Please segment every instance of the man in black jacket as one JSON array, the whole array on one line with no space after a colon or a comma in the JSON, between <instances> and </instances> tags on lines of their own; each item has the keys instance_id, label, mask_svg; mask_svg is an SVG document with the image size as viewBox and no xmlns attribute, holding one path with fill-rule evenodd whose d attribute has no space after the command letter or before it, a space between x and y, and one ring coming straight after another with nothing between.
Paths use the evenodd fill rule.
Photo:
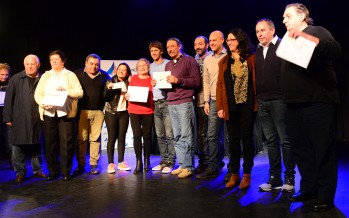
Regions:
<instances>
[{"instance_id":1,"label":"man in black jacket","mask_svg":"<svg viewBox=\"0 0 349 218\"><path fill-rule=\"evenodd\" d=\"M6 93L3 117L3 121L11 128L11 132L9 141L12 145L12 157L14 166L14 170L16 173L16 182L20 183L24 181L26 174L26 163L25 158L27 153L30 153L32 158L32 168L34 176L45 178L46 176L42 169L42 161L41 156L42 152L42 148L40 144L41 130L41 123L38 110L39 108L34 99L34 92L41 76L38 70L40 66L40 60L36 55L32 55L25 56L24 63L25 70L16 74L10 79Z\"/></svg>"},{"instance_id":2,"label":"man in black jacket","mask_svg":"<svg viewBox=\"0 0 349 218\"><path fill-rule=\"evenodd\" d=\"M256 54L256 82L258 102L258 115L266 141L269 160L269 178L267 182L259 186L261 191L270 191L273 189L281 189L286 192L290 192L294 191L295 168L295 164L293 160L292 153L291 144L288 137L286 129L286 105L283 101L280 86L281 59L276 56L276 51L280 43L280 39L275 34L275 24L269 19L263 18L258 21L256 25L256 35L260 43L257 47ZM282 158L285 167L284 176L284 185L281 177L282 169Z\"/></svg>"},{"instance_id":3,"label":"man in black jacket","mask_svg":"<svg viewBox=\"0 0 349 218\"><path fill-rule=\"evenodd\" d=\"M85 68L80 69L75 72L80 82L84 92L83 98L78 100L78 108L79 114L78 119L78 140L77 155L78 167L74 172L75 177L85 172L86 159L86 154L87 144L89 141L90 147L90 156L91 174L99 174L100 170L97 166L100 155L100 150L101 138L100 140L101 131L104 119L104 115L103 110L105 102L105 92L106 82L111 79L106 72L100 69L100 57L95 54L90 54L86 57Z\"/></svg>"}]
</instances>

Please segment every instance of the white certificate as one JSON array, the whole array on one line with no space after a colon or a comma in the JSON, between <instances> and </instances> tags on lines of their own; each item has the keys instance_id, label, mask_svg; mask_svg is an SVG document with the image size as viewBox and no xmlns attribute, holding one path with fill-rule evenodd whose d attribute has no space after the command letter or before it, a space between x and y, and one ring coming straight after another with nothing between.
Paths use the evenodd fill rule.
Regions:
<instances>
[{"instance_id":1,"label":"white certificate","mask_svg":"<svg viewBox=\"0 0 349 218\"><path fill-rule=\"evenodd\" d=\"M56 92L45 93L44 100L43 98L42 104L47 105L58 106L62 107L64 104L66 100L68 95L66 91L54 91Z\"/></svg>"},{"instance_id":2,"label":"white certificate","mask_svg":"<svg viewBox=\"0 0 349 218\"><path fill-rule=\"evenodd\" d=\"M116 82L118 83L113 83L113 85L112 89L126 89L125 83L123 82Z\"/></svg>"},{"instance_id":3,"label":"white certificate","mask_svg":"<svg viewBox=\"0 0 349 218\"><path fill-rule=\"evenodd\" d=\"M6 92L2 91L0 91L0 106L4 106L4 101Z\"/></svg>"},{"instance_id":4,"label":"white certificate","mask_svg":"<svg viewBox=\"0 0 349 218\"><path fill-rule=\"evenodd\" d=\"M172 84L167 82L167 76L171 75L171 71L166 71L162 72L153 72L153 78L156 79L157 82L155 88L162 89L170 89L172 88Z\"/></svg>"},{"instance_id":5,"label":"white certificate","mask_svg":"<svg viewBox=\"0 0 349 218\"><path fill-rule=\"evenodd\" d=\"M127 101L134 102L141 102L146 103L148 100L149 87L132 86L128 86L128 92L126 93L129 93L129 100Z\"/></svg>"},{"instance_id":6,"label":"white certificate","mask_svg":"<svg viewBox=\"0 0 349 218\"><path fill-rule=\"evenodd\" d=\"M300 66L306 69L307 68L315 48L316 44L315 42L309 40L304 38L305 37L298 37L295 39L288 36L288 32L286 32L286 33L282 39L278 48L276 52L276 55L281 58L295 64Z\"/></svg>"}]
</instances>

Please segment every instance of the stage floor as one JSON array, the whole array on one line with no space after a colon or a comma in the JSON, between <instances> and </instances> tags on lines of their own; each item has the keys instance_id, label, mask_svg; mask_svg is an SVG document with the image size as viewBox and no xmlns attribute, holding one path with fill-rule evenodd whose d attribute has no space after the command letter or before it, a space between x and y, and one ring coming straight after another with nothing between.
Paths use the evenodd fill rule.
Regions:
<instances>
[{"instance_id":1,"label":"stage floor","mask_svg":"<svg viewBox=\"0 0 349 218\"><path fill-rule=\"evenodd\" d=\"M127 172L118 170L115 174L107 174L107 158L106 151L102 150L99 166L101 170L101 175L94 175L86 173L66 182L60 178L53 181L44 181L44 179L32 177L29 159L28 163L28 173L24 182L20 184L15 183L15 173L9 169L7 161L0 161L0 217L85 217L115 217L136 218L159 217L166 218L177 217L181 218L208 217L212 218L219 217L330 217L349 217L349 208L347 204L349 200L349 143L338 145L339 163L339 171L337 193L335 201L336 207L327 212L319 213L312 212L312 200L304 203L289 203L288 194L277 191L267 192L260 192L258 186L268 179L268 159L266 153L258 154L255 158L255 165L252 172L252 183L249 189L242 191L237 188L226 189L223 178L227 170L225 166L219 177L212 179L199 180L194 177L179 180L176 176L159 172L151 172L134 175L132 170ZM126 160L133 169L135 165L134 152L132 148L127 148L125 156ZM160 159L159 155L151 155L151 166L157 165ZM299 190L299 175L297 170L296 181L296 190ZM115 151L115 160L117 160L117 151ZM74 169L77 164L74 159Z\"/></svg>"}]
</instances>

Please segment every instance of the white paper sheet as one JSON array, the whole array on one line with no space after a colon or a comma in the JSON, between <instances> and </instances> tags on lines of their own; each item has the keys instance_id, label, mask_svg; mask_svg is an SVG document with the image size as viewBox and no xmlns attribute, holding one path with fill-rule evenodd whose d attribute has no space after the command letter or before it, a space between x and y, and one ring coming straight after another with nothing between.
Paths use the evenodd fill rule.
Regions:
<instances>
[{"instance_id":1,"label":"white paper sheet","mask_svg":"<svg viewBox=\"0 0 349 218\"><path fill-rule=\"evenodd\" d=\"M124 82L116 82L118 83L113 83L113 88L111 89L121 89L121 90L126 92L126 86Z\"/></svg>"},{"instance_id":2,"label":"white paper sheet","mask_svg":"<svg viewBox=\"0 0 349 218\"><path fill-rule=\"evenodd\" d=\"M297 37L296 39L288 37L288 32L286 32L286 33L282 39L278 48L276 52L276 55L281 58L295 64L300 66L306 69L307 68L313 53L316 46L316 43L307 39L303 37Z\"/></svg>"},{"instance_id":3,"label":"white paper sheet","mask_svg":"<svg viewBox=\"0 0 349 218\"><path fill-rule=\"evenodd\" d=\"M66 100L68 95L66 91L54 91L56 92L45 93L44 100L43 98L42 104L47 105L57 106L62 107L64 104Z\"/></svg>"},{"instance_id":4,"label":"white paper sheet","mask_svg":"<svg viewBox=\"0 0 349 218\"><path fill-rule=\"evenodd\" d=\"M172 84L167 82L167 76L171 75L171 71L165 71L163 72L153 72L153 78L156 79L157 83L155 87L155 88L162 89L170 89L172 88Z\"/></svg>"},{"instance_id":5,"label":"white paper sheet","mask_svg":"<svg viewBox=\"0 0 349 218\"><path fill-rule=\"evenodd\" d=\"M132 86L128 86L128 92L130 96L129 101L132 102L141 102L146 103L148 99L149 87Z\"/></svg>"},{"instance_id":6,"label":"white paper sheet","mask_svg":"<svg viewBox=\"0 0 349 218\"><path fill-rule=\"evenodd\" d=\"M2 91L0 91L0 106L4 106L4 101L6 92Z\"/></svg>"}]
</instances>

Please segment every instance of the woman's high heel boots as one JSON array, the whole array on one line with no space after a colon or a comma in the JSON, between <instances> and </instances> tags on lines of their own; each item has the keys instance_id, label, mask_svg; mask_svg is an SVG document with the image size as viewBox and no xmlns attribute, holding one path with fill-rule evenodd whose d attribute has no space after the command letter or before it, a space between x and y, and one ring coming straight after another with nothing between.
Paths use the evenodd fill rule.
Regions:
<instances>
[{"instance_id":1,"label":"woman's high heel boots","mask_svg":"<svg viewBox=\"0 0 349 218\"><path fill-rule=\"evenodd\" d=\"M146 171L150 171L151 169L150 162L150 158L148 157L149 158L145 158L145 162L144 169Z\"/></svg>"},{"instance_id":2,"label":"woman's high heel boots","mask_svg":"<svg viewBox=\"0 0 349 218\"><path fill-rule=\"evenodd\" d=\"M140 158L136 160L136 167L133 173L136 174L142 172L143 172L143 166L142 159Z\"/></svg>"}]
</instances>

